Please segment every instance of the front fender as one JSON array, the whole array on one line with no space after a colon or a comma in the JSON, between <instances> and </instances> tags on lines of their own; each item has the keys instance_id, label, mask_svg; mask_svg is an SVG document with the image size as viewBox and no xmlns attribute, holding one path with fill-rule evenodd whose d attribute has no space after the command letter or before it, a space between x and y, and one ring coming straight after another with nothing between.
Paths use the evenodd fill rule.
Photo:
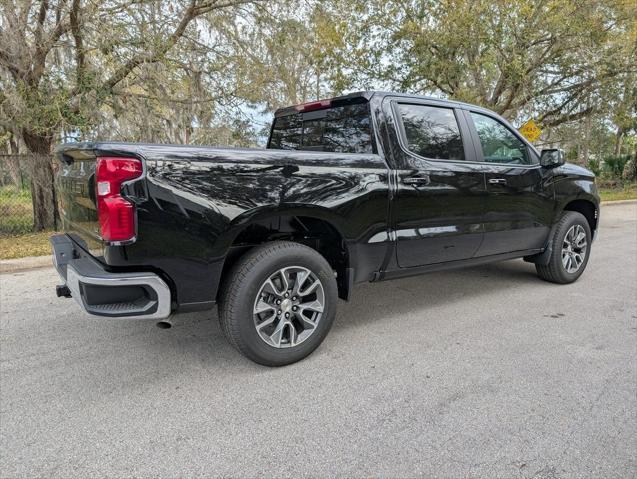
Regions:
<instances>
[{"instance_id":1,"label":"front fender","mask_svg":"<svg viewBox=\"0 0 637 479\"><path fill-rule=\"evenodd\" d=\"M569 204L577 200L590 202L593 205L597 218L599 214L600 199L595 182L595 175L587 169L577 165L567 163L553 171L553 184L556 203L554 222L560 217L561 212L568 208Z\"/></svg>"}]
</instances>

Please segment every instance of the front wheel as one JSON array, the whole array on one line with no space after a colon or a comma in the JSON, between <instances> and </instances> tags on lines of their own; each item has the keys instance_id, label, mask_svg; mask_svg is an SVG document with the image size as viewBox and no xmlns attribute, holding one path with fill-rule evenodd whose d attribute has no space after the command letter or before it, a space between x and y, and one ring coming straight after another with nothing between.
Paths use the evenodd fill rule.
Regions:
<instances>
[{"instance_id":1,"label":"front wheel","mask_svg":"<svg viewBox=\"0 0 637 479\"><path fill-rule=\"evenodd\" d=\"M324 257L309 247L294 242L276 241L259 246L242 256L234 266L222 289L219 316L222 329L231 344L249 359L266 366L281 366L301 360L318 347L328 333L335 317L337 296L337 288L333 270Z\"/></svg>"},{"instance_id":2,"label":"front wheel","mask_svg":"<svg viewBox=\"0 0 637 479\"><path fill-rule=\"evenodd\" d=\"M543 280L561 284L571 283L578 279L586 267L590 254L591 241L592 237L590 227L585 217L579 212L565 211L556 226L551 242L552 249L548 264L544 265L536 264L537 273Z\"/></svg>"}]
</instances>

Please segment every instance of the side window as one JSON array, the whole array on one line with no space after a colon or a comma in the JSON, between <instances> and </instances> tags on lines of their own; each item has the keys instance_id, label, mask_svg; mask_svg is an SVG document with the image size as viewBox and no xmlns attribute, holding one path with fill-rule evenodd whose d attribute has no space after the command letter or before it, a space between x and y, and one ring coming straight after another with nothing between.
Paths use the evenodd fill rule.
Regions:
<instances>
[{"instance_id":1,"label":"side window","mask_svg":"<svg viewBox=\"0 0 637 479\"><path fill-rule=\"evenodd\" d=\"M493 163L514 164L529 165L533 163L530 156L526 145L513 134L508 128L498 121L490 117L478 113L470 112L479 137L483 153L484 161Z\"/></svg>"},{"instance_id":2,"label":"side window","mask_svg":"<svg viewBox=\"0 0 637 479\"><path fill-rule=\"evenodd\" d=\"M398 104L398 110L403 124L409 151L426 158L461 161L465 159L463 145L458 124L453 109L413 104Z\"/></svg>"}]
</instances>

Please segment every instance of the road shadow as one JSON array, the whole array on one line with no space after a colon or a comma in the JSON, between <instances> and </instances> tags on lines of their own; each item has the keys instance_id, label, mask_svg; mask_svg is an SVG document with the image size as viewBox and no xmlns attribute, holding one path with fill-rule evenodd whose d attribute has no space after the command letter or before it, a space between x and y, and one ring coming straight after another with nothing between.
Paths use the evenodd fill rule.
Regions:
<instances>
[{"instance_id":1,"label":"road shadow","mask_svg":"<svg viewBox=\"0 0 637 479\"><path fill-rule=\"evenodd\" d=\"M521 261L509 261L487 265L430 274L384 282L360 284L356 285L351 302L339 301L337 317L330 335L338 335L339 331L352 328L365 328L368 324L380 321L388 321L405 314L422 310L423 322L427 320L427 309L448 303L469 300L475 302L476 310L480 310L480 297L501 293L504 297L508 290L526 287L551 287L536 276L534 266ZM166 330L155 328L150 335L158 340L145 344L139 344L130 347L149 348L159 347L167 349L174 354L182 354L190 347L198 350L198 360L208 362L220 361L240 364L244 366L260 368L239 355L227 342L219 326L216 309L205 312L173 316L173 328ZM132 335L131 340L143 339Z\"/></svg>"},{"instance_id":2,"label":"road shadow","mask_svg":"<svg viewBox=\"0 0 637 479\"><path fill-rule=\"evenodd\" d=\"M551 286L537 277L534 265L518 260L514 260L467 268L439 272L384 282L355 285L353 296L350 302L340 302L335 329L346 329L381 320L388 320L387 316L399 317L404 314L421 310L424 314L429 309L442 305L460 301L474 301L476 310L480 310L480 297L500 294L504 297L508 291L526 287L547 287Z\"/></svg>"}]
</instances>

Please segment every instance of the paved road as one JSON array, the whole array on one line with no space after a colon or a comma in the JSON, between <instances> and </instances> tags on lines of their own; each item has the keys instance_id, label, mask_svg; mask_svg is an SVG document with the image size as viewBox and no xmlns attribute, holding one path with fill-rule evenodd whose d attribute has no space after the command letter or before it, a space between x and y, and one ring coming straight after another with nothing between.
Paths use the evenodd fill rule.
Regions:
<instances>
[{"instance_id":1,"label":"paved road","mask_svg":"<svg viewBox=\"0 0 637 479\"><path fill-rule=\"evenodd\" d=\"M604 206L601 233L585 275L575 285L555 286L536 279L532 265L517 261L359 287L352 303L341 303L335 326L323 345L308 360L282 369L268 369L248 362L227 345L210 314L179 317L173 330L160 330L148 321L133 322L91 319L81 314L72 301L54 298L55 272L47 269L1 276L1 330L0 477L21 477L234 476L251 477L348 476L484 478L628 478L637 476L637 204Z\"/></svg>"}]
</instances>

